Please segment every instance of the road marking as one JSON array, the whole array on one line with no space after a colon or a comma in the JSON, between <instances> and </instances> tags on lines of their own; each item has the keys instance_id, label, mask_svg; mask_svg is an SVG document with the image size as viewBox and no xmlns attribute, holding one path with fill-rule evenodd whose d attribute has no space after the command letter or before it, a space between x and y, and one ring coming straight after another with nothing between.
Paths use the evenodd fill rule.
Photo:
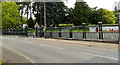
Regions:
<instances>
[{"instance_id":1,"label":"road marking","mask_svg":"<svg viewBox=\"0 0 120 65\"><path fill-rule=\"evenodd\" d=\"M43 44L39 44L39 45L48 47L60 49L65 49L63 48L52 46L47 45ZM34 44L32 42L23 41L21 41L25 43Z\"/></svg>"},{"instance_id":2,"label":"road marking","mask_svg":"<svg viewBox=\"0 0 120 65\"><path fill-rule=\"evenodd\" d=\"M80 53L93 56L104 58L115 60L119 61L118 60L118 59L105 56L98 55L90 53L82 52L80 52Z\"/></svg>"},{"instance_id":3,"label":"road marking","mask_svg":"<svg viewBox=\"0 0 120 65\"><path fill-rule=\"evenodd\" d=\"M39 45L49 47L53 48L62 49L60 50L65 49L63 48L52 46L47 45L43 44L39 44Z\"/></svg>"},{"instance_id":4,"label":"road marking","mask_svg":"<svg viewBox=\"0 0 120 65\"><path fill-rule=\"evenodd\" d=\"M22 41L20 42L32 44L32 42L24 41Z\"/></svg>"}]
</instances>

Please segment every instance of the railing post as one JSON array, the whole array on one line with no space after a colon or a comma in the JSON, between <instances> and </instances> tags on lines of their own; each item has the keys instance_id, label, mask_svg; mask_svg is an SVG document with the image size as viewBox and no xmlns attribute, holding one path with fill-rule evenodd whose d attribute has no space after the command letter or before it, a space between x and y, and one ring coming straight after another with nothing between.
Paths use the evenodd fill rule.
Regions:
<instances>
[{"instance_id":1,"label":"railing post","mask_svg":"<svg viewBox=\"0 0 120 65\"><path fill-rule=\"evenodd\" d=\"M59 26L59 39L61 36L61 28Z\"/></svg>"},{"instance_id":2,"label":"railing post","mask_svg":"<svg viewBox=\"0 0 120 65\"><path fill-rule=\"evenodd\" d=\"M21 35L24 36L24 29L21 28Z\"/></svg>"},{"instance_id":3,"label":"railing post","mask_svg":"<svg viewBox=\"0 0 120 65\"><path fill-rule=\"evenodd\" d=\"M6 35L12 35L10 34L11 30L12 29L8 28L6 30Z\"/></svg>"},{"instance_id":4,"label":"railing post","mask_svg":"<svg viewBox=\"0 0 120 65\"><path fill-rule=\"evenodd\" d=\"M15 28L13 28L12 33L13 31L13 35L15 35Z\"/></svg>"},{"instance_id":5,"label":"railing post","mask_svg":"<svg viewBox=\"0 0 120 65\"><path fill-rule=\"evenodd\" d=\"M9 33L11 35L13 35L13 30L14 29L10 28Z\"/></svg>"},{"instance_id":6,"label":"railing post","mask_svg":"<svg viewBox=\"0 0 120 65\"><path fill-rule=\"evenodd\" d=\"M38 37L38 28L36 26L35 31L35 36Z\"/></svg>"},{"instance_id":7,"label":"railing post","mask_svg":"<svg viewBox=\"0 0 120 65\"><path fill-rule=\"evenodd\" d=\"M53 30L51 26L50 28L51 29L50 34L50 38L54 38L52 36L53 31L51 30Z\"/></svg>"},{"instance_id":8,"label":"railing post","mask_svg":"<svg viewBox=\"0 0 120 65\"><path fill-rule=\"evenodd\" d=\"M7 32L5 27L4 31L5 33L3 34L7 35Z\"/></svg>"},{"instance_id":9,"label":"railing post","mask_svg":"<svg viewBox=\"0 0 120 65\"><path fill-rule=\"evenodd\" d=\"M72 38L72 26L70 26L70 38Z\"/></svg>"},{"instance_id":10,"label":"railing post","mask_svg":"<svg viewBox=\"0 0 120 65\"><path fill-rule=\"evenodd\" d=\"M28 37L28 28L29 27L25 26L25 36Z\"/></svg>"},{"instance_id":11,"label":"railing post","mask_svg":"<svg viewBox=\"0 0 120 65\"><path fill-rule=\"evenodd\" d=\"M99 32L99 39L103 39L103 35L102 28L102 22L98 22Z\"/></svg>"},{"instance_id":12,"label":"railing post","mask_svg":"<svg viewBox=\"0 0 120 65\"><path fill-rule=\"evenodd\" d=\"M40 30L39 34L41 38L42 36L42 27L38 30Z\"/></svg>"},{"instance_id":13,"label":"railing post","mask_svg":"<svg viewBox=\"0 0 120 65\"><path fill-rule=\"evenodd\" d=\"M86 23L82 23L83 27L83 39L86 39Z\"/></svg>"}]
</instances>

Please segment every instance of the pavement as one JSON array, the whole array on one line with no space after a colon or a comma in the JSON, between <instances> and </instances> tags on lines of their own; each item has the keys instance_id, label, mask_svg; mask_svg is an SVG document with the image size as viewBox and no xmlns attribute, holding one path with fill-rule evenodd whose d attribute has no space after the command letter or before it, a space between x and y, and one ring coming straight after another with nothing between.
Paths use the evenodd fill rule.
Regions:
<instances>
[{"instance_id":1,"label":"pavement","mask_svg":"<svg viewBox=\"0 0 120 65\"><path fill-rule=\"evenodd\" d=\"M7 48L23 56L28 58L32 63L118 63L118 45L114 44L109 44L110 43L104 44L108 46L102 47L103 43L98 43L102 46L95 46L85 45L85 43L88 44L97 44L95 45L99 44L96 42L89 42L81 41L78 45L78 41L77 44L73 41L72 43L67 41L61 40L44 39L38 38L40 39L33 38L35 39L31 38L23 37L11 36L13 37L9 36L3 36L2 39L2 47L3 47ZM113 46L111 45L115 45L115 47L111 48ZM109 48L104 48L107 47L110 46ZM4 54L3 55L4 57Z\"/></svg>"},{"instance_id":2,"label":"pavement","mask_svg":"<svg viewBox=\"0 0 120 65\"><path fill-rule=\"evenodd\" d=\"M56 41L63 42L66 44L74 44L83 45L91 47L95 47L109 49L114 49L118 50L118 45L120 44L116 43L111 43L101 42L93 41L95 42L91 41L87 41L75 40L66 40L60 39L56 39L46 38L48 39L40 38L35 38L33 39L37 39L49 41L53 41L58 42Z\"/></svg>"}]
</instances>

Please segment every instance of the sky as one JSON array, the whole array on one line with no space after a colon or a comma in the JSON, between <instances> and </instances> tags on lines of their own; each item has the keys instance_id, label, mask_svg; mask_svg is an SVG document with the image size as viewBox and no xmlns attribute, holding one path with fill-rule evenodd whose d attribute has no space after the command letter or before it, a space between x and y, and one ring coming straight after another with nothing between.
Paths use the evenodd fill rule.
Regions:
<instances>
[{"instance_id":1,"label":"sky","mask_svg":"<svg viewBox=\"0 0 120 65\"><path fill-rule=\"evenodd\" d=\"M84 0L90 7L94 7L97 6L99 8L104 8L109 10L113 10L113 6L115 2L119 2L120 0ZM65 1L65 4L69 7L73 7L75 2L77 1L75 0L69 0L67 4Z\"/></svg>"}]
</instances>

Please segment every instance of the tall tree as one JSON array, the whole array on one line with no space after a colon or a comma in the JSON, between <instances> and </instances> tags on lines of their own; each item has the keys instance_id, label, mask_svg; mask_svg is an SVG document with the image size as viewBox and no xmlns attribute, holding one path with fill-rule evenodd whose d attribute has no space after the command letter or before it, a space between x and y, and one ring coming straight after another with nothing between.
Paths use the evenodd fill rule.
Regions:
<instances>
[{"instance_id":1,"label":"tall tree","mask_svg":"<svg viewBox=\"0 0 120 65\"><path fill-rule=\"evenodd\" d=\"M42 2L34 2L32 7L33 9L32 8L33 12L33 13L36 19L35 18L36 21L40 26L43 25L44 19L43 20L44 16L43 12L44 14L44 11L43 6L44 8L44 6Z\"/></svg>"},{"instance_id":2,"label":"tall tree","mask_svg":"<svg viewBox=\"0 0 120 65\"><path fill-rule=\"evenodd\" d=\"M84 2L76 2L75 5L75 7L73 11L73 21L74 25L76 25L77 26L82 24L83 23L88 23L89 19L88 21L89 15L91 11L90 7Z\"/></svg>"},{"instance_id":3,"label":"tall tree","mask_svg":"<svg viewBox=\"0 0 120 65\"><path fill-rule=\"evenodd\" d=\"M28 24L28 27L33 28L34 26L32 16L32 11L31 2L15 2L20 6L19 10L21 15L20 14L21 21L21 23L23 19L23 15L27 15L27 18L26 24ZM30 18L28 18L29 14L30 16Z\"/></svg>"},{"instance_id":4,"label":"tall tree","mask_svg":"<svg viewBox=\"0 0 120 65\"><path fill-rule=\"evenodd\" d=\"M66 7L63 2L47 2L46 5L46 11L47 15L46 13L47 17L47 26L53 25L57 25L61 23L65 23L65 9ZM41 25L45 24L43 23L44 19L43 20L44 13L43 15L44 11L43 5L44 7L43 3L35 2L33 5L33 11L37 22Z\"/></svg>"}]
</instances>

